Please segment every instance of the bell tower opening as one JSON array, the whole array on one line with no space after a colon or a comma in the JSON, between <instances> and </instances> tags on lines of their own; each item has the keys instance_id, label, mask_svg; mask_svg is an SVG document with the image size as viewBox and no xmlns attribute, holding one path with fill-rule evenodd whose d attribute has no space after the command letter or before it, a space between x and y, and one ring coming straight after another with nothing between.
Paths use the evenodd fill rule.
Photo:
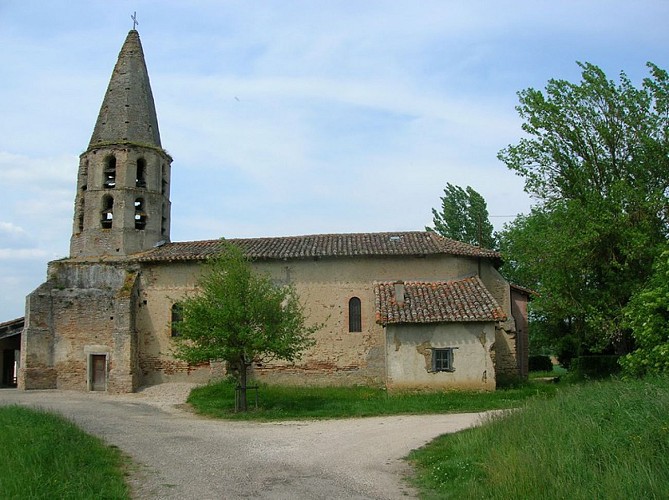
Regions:
<instances>
[{"instance_id":1,"label":"bell tower opening","mask_svg":"<svg viewBox=\"0 0 669 500\"><path fill-rule=\"evenodd\" d=\"M113 220L114 200L111 195L107 195L103 197L101 216L101 225L102 229L111 229L113 225Z\"/></svg>"},{"instance_id":2,"label":"bell tower opening","mask_svg":"<svg viewBox=\"0 0 669 500\"><path fill-rule=\"evenodd\" d=\"M140 188L146 188L146 180L145 175L146 163L143 158L138 158L136 166L136 174L135 187Z\"/></svg>"},{"instance_id":3,"label":"bell tower opening","mask_svg":"<svg viewBox=\"0 0 669 500\"><path fill-rule=\"evenodd\" d=\"M116 158L114 155L110 155L105 159L104 168L104 187L108 189L116 188Z\"/></svg>"}]
</instances>

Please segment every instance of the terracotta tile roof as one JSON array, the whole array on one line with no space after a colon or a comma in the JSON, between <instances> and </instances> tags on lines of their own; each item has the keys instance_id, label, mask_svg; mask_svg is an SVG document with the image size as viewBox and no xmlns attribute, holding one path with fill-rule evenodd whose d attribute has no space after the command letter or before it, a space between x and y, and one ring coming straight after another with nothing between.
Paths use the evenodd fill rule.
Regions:
<instances>
[{"instance_id":1,"label":"terracotta tile roof","mask_svg":"<svg viewBox=\"0 0 669 500\"><path fill-rule=\"evenodd\" d=\"M404 282L404 304L398 304L395 292L397 282L375 282L374 288L376 307L376 322L383 325L405 323L471 322L503 321L507 319L505 314L478 276L455 281L425 282Z\"/></svg>"},{"instance_id":2,"label":"terracotta tile roof","mask_svg":"<svg viewBox=\"0 0 669 500\"><path fill-rule=\"evenodd\" d=\"M499 253L446 238L432 232L413 232L330 234L278 237L227 239L226 241L236 244L243 248L250 258L260 260L289 259L301 259L327 257L418 255L446 254L500 259ZM205 260L218 252L219 240L196 241L168 243L137 255L135 259L146 262L189 260Z\"/></svg>"}]
</instances>

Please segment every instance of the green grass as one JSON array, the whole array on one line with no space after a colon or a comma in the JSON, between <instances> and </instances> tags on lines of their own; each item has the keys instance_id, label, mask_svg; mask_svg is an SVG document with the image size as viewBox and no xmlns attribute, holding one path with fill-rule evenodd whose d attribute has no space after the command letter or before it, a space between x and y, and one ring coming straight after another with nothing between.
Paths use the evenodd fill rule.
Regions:
<instances>
[{"instance_id":1,"label":"green grass","mask_svg":"<svg viewBox=\"0 0 669 500\"><path fill-rule=\"evenodd\" d=\"M415 480L423 499L474 498L499 499L517 498L532 499L589 499L666 498L669 493L669 379L594 382L566 387L558 392L555 398L529 401L525 408L478 428L451 435L442 436L425 447L412 453L409 458L417 468Z\"/></svg>"},{"instance_id":2,"label":"green grass","mask_svg":"<svg viewBox=\"0 0 669 500\"><path fill-rule=\"evenodd\" d=\"M118 449L107 446L99 439L88 435L62 417L42 411L15 406L0 406L0 490L2 498L15 499L124 499L129 498L129 491L124 480L125 459Z\"/></svg>"},{"instance_id":3,"label":"green grass","mask_svg":"<svg viewBox=\"0 0 669 500\"><path fill-rule=\"evenodd\" d=\"M518 407L529 398L537 396L552 396L558 388L551 384L526 384L519 387L491 392L405 392L389 393L383 389L367 387L298 387L261 385L258 391L258 406L256 410L254 391L249 391L249 412L234 413L234 383L224 381L197 388L192 391L188 401L198 413L218 418L254 420L315 419L359 417L406 414L461 413Z\"/></svg>"}]
</instances>

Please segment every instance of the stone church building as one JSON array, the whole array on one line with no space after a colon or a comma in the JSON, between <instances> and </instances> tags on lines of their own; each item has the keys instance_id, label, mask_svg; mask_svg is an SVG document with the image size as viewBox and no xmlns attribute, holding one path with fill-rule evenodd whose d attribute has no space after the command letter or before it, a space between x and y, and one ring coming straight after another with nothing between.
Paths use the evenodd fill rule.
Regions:
<instances>
[{"instance_id":1,"label":"stone church building","mask_svg":"<svg viewBox=\"0 0 669 500\"><path fill-rule=\"evenodd\" d=\"M131 392L142 386L173 381L203 382L224 375L225 366L215 362L194 366L173 358L173 323L179 319L179 302L194 291L205 261L218 250L219 240L170 242L170 190L172 159L162 146L155 107L139 35L132 29L125 40L112 75L88 147L80 157L69 257L48 264L47 280L26 298L25 324L21 332L18 382L19 389L62 389ZM258 272L268 273L277 284L293 283L306 309L309 323L325 323L315 335L316 344L294 363L275 362L253 365L251 373L256 380L289 384L371 384L391 388L460 388L493 389L502 378L527 376L527 292L512 286L497 272L501 256L493 251L451 240L427 231L379 233L333 234L228 240L242 247Z\"/></svg>"}]
</instances>

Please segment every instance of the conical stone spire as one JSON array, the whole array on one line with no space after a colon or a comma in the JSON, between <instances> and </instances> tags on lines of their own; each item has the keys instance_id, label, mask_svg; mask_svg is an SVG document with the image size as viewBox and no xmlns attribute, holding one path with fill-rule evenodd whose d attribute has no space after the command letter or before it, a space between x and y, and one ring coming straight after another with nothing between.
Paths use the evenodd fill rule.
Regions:
<instances>
[{"instance_id":1,"label":"conical stone spire","mask_svg":"<svg viewBox=\"0 0 669 500\"><path fill-rule=\"evenodd\" d=\"M88 148L80 157L70 253L73 258L97 258L105 256L127 256L150 249L156 244L170 241L170 183L172 158L162 149L154 102L143 52L137 31L132 30L127 35L111 77Z\"/></svg>"},{"instance_id":2,"label":"conical stone spire","mask_svg":"<svg viewBox=\"0 0 669 500\"><path fill-rule=\"evenodd\" d=\"M131 30L128 34L120 53L109 83L88 148L104 144L128 143L161 148L160 137L154 101L139 35L136 30Z\"/></svg>"}]
</instances>

